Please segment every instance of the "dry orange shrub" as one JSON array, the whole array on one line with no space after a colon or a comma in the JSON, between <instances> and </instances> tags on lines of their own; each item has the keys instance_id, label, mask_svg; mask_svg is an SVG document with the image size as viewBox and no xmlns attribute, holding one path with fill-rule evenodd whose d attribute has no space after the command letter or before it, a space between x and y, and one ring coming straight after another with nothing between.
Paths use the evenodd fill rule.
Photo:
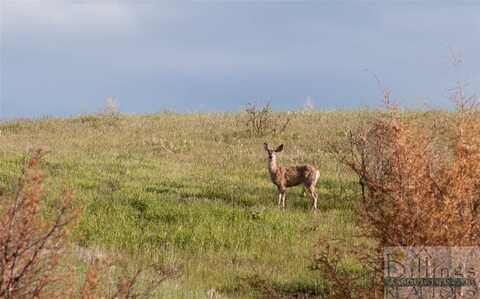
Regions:
<instances>
[{"instance_id":1,"label":"dry orange shrub","mask_svg":"<svg viewBox=\"0 0 480 299\"><path fill-rule=\"evenodd\" d=\"M100 287L102 275L108 267L100 265L97 261L93 261L88 270L80 289L75 286L74 271L63 268L61 263L69 248L68 233L79 213L79 209L74 209L72 204L74 196L72 192L64 192L61 198L55 215L48 217L42 212L42 200L44 196L43 182L45 178L40 165L46 151L38 150L25 163L18 185L17 192L12 201L1 201L0 220L0 298L128 298L137 297L148 298L153 291L164 280L177 275L173 270L156 269L152 279L145 282L143 293L134 292L134 287L144 269L137 269L131 277L125 276L120 278L112 296L105 295Z\"/></svg>"},{"instance_id":2,"label":"dry orange shrub","mask_svg":"<svg viewBox=\"0 0 480 299\"><path fill-rule=\"evenodd\" d=\"M450 246L475 245L479 243L480 224L477 220L479 211L480 198L479 194L480 186L480 123L470 120L462 120L455 129L451 138L452 161L445 161L441 153L435 152L432 138L425 130L407 122L396 119L376 121L365 135L352 137L353 155L343 160L359 177L364 190L360 203L359 213L366 232L383 246L450 245Z\"/></svg>"},{"instance_id":3,"label":"dry orange shrub","mask_svg":"<svg viewBox=\"0 0 480 299\"><path fill-rule=\"evenodd\" d=\"M0 298L30 298L40 297L44 294L54 292L47 287L66 279L56 271L61 257L66 247L66 235L68 226L75 217L75 213L72 208L73 193L65 192L61 199L57 215L48 221L41 213L41 201L44 195L43 185L44 175L39 168L39 162L45 152L39 150L33 154L32 158L25 162L22 175L19 180L17 193L12 203L0 217Z\"/></svg>"},{"instance_id":4,"label":"dry orange shrub","mask_svg":"<svg viewBox=\"0 0 480 299\"><path fill-rule=\"evenodd\" d=\"M390 111L373 120L365 130L356 134L349 133L347 146L331 145L331 151L341 163L348 166L358 177L361 188L361 194L356 211L362 234L374 242L374 249L369 252L352 250L347 253L345 248L340 250L325 246L316 259L319 268L331 283L333 296L345 298L354 297L382 297L383 257L382 251L385 246L480 246L480 115L473 100L470 105L461 105L453 120L441 124L442 129L427 126L422 120L408 119L395 111ZM355 282L356 278L338 269L344 254L354 255L362 262L368 277L362 276L363 283ZM439 139L444 143L439 147ZM341 246L349 246L344 241ZM365 286L365 280L371 281Z\"/></svg>"}]
</instances>

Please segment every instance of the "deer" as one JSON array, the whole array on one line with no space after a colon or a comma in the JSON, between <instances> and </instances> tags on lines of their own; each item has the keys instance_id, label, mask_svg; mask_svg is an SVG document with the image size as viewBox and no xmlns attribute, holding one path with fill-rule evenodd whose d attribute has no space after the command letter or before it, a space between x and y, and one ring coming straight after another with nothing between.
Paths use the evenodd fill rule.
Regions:
<instances>
[{"instance_id":1,"label":"deer","mask_svg":"<svg viewBox=\"0 0 480 299\"><path fill-rule=\"evenodd\" d=\"M313 166L308 164L306 165L299 165L287 167L277 165L277 154L283 151L285 145L281 144L275 149L269 149L268 144L264 142L264 148L268 155L268 168L272 183L278 188L278 206L284 208L285 208L286 188L297 186L303 184L307 191L311 201L313 211L317 211L317 203L318 195L316 191L316 184L320 176L320 172Z\"/></svg>"}]
</instances>

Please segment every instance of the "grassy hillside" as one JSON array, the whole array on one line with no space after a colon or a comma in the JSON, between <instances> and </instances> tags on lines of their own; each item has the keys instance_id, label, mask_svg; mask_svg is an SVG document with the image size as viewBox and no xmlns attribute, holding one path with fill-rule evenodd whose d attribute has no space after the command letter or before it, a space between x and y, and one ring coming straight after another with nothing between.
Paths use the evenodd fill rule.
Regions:
<instances>
[{"instance_id":1,"label":"grassy hillside","mask_svg":"<svg viewBox=\"0 0 480 299\"><path fill-rule=\"evenodd\" d=\"M289 113L291 121L285 131L274 136L253 137L246 133L245 114L200 114L180 115L167 113L145 116L85 116L67 119L51 119L6 122L0 125L0 189L4 194L15 191L15 178L19 175L24 155L30 148L45 147L49 149L44 165L48 178L49 199L54 199L65 187L75 191L78 204L85 208L73 237L79 249L101 256L112 254L127 256L132 263L159 263L178 269L180 277L164 282L155 295L161 298L205 298L214 293L231 298L246 298L272 296L325 296L321 277L309 267L320 235L350 239L355 230L352 215L352 203L358 191L355 178L336 163L325 153L325 140L335 140L342 137L346 129L357 127L371 112L331 112L303 113ZM285 149L279 158L280 165L311 163L320 168L319 195L319 211L316 215L310 211L307 197L302 188L289 189L287 196L287 210L276 208L276 190L269 180L266 155L263 149L265 140L273 145L285 143ZM276 114L282 119L287 114Z\"/></svg>"}]
</instances>

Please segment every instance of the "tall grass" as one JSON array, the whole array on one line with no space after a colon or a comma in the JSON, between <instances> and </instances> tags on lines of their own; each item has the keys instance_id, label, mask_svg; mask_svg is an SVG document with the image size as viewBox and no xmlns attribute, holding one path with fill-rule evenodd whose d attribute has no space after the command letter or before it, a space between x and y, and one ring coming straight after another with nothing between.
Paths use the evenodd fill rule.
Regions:
<instances>
[{"instance_id":1,"label":"tall grass","mask_svg":"<svg viewBox=\"0 0 480 299\"><path fill-rule=\"evenodd\" d=\"M175 279L164 281L152 296L162 298L204 298L210 294L232 298L307 296L312 297L327 297L325 279L311 268L313 254L320 235L357 240L352 208L359 190L355 176L333 160L327 150L326 141L343 139L345 129L357 127L376 113L365 111L347 112L317 112L305 113L292 118L285 131L262 137L239 133L244 130L247 119L245 113L180 115L167 113L144 116L84 116L66 119L48 119L6 122L0 125L0 189L9 198L17 188L16 178L21 172L24 153L30 148L44 147L50 150L42 165L47 177L44 184L47 191L43 203L51 208L64 190L76 190L74 204L83 206L83 212L71 236L76 249L70 263L83 275L87 272L84 257L106 258L121 256L130 266L129 277L135 274L135 268L158 263L179 274ZM321 177L318 184L320 212L316 215L309 213L307 196L301 188L291 190L287 211L281 211L275 207L276 192L269 180L266 160L262 146L265 141L273 143L285 143L290 150L281 157L281 164L311 163L320 169ZM148 271L137 281L139 289L155 276L154 271ZM102 281L100 289L109 291L110 287Z\"/></svg>"}]
</instances>

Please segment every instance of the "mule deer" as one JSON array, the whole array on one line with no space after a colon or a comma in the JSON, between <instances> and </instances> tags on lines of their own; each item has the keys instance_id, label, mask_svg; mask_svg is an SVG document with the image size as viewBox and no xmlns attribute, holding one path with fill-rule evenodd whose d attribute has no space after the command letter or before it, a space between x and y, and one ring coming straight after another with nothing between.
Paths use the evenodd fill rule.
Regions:
<instances>
[{"instance_id":1,"label":"mule deer","mask_svg":"<svg viewBox=\"0 0 480 299\"><path fill-rule=\"evenodd\" d=\"M285 197L287 188L303 184L305 187L311 199L312 209L317 210L317 203L318 195L315 189L315 187L320 175L319 171L313 165L303 165L287 167L277 166L276 155L282 151L284 146L282 144L273 150L269 149L268 144L264 143L265 150L268 154L269 161L268 162L268 167L273 184L277 186L279 194L278 195L278 205L285 208Z\"/></svg>"}]
</instances>

